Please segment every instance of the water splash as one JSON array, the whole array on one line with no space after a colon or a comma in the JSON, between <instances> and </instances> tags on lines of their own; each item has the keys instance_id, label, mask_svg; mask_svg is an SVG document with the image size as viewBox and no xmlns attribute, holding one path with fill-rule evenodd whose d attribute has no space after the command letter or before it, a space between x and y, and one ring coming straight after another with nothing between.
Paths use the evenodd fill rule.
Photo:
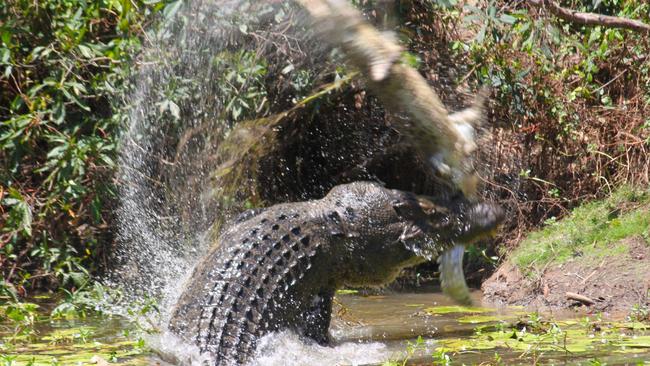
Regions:
<instances>
[{"instance_id":1,"label":"water splash","mask_svg":"<svg viewBox=\"0 0 650 366\"><path fill-rule=\"evenodd\" d=\"M348 342L332 347L326 347L311 343L306 343L295 334L289 331L277 333L272 333L261 338L253 361L249 366L292 366L315 365L364 365L382 363L390 357L391 353L384 344L379 342L361 343Z\"/></svg>"},{"instance_id":2,"label":"water splash","mask_svg":"<svg viewBox=\"0 0 650 366\"><path fill-rule=\"evenodd\" d=\"M318 70L306 56L320 58L325 49L321 43L313 42L308 32L294 30L301 27L301 12L296 6L284 2L226 1L197 1L188 3L158 31L148 33L129 101L130 111L127 130L121 140L119 182L120 206L116 214L119 223L118 244L112 269L103 282L120 289L126 295L111 311L122 314L128 314L130 305L152 297L157 300L161 313L156 325L161 332L148 338L148 344L166 361L183 364L200 364L204 358L194 346L185 344L167 330L167 326L174 306L195 264L210 246L216 230L211 226L236 211L226 209L236 200L241 207L247 196L227 196L213 178L221 162L220 149L239 120L256 118L282 111L293 104L290 90L277 90L264 94L260 85L268 86L278 75L291 76L285 65L290 61L293 68ZM262 94L259 99L245 101L254 107L246 117L246 110L236 109L242 95L250 95L251 90ZM297 337L281 336L274 341L289 339L295 344ZM297 52L302 58L288 57ZM234 184L247 185L245 179Z\"/></svg>"},{"instance_id":3,"label":"water splash","mask_svg":"<svg viewBox=\"0 0 650 366\"><path fill-rule=\"evenodd\" d=\"M209 79L204 59L189 57L193 49L198 47L199 37L192 36L184 26L174 29L192 12L186 7L177 22L149 35L131 97L132 101L128 129L121 141L119 181L120 207L118 211L119 233L115 265L108 281L122 288L130 300L145 297L159 298L162 310L170 309L180 284L195 260L205 249L205 230L213 216L202 199L206 192L194 190L188 183L205 180L209 167L188 161L188 152L200 153L201 148L179 151L182 134L198 126L201 121L196 118L202 107L198 107L193 116L181 116L181 110L190 99L182 97L189 70ZM196 106L208 104L201 96L205 94L204 86L198 85L193 89ZM189 211L192 219L185 217Z\"/></svg>"},{"instance_id":4,"label":"water splash","mask_svg":"<svg viewBox=\"0 0 650 366\"><path fill-rule=\"evenodd\" d=\"M130 300L146 297L158 298L165 323L186 278L194 264L210 244L210 226L218 219L223 220L228 213L223 208L223 201L244 201L247 197L225 197L214 184L213 176L219 163L218 149L244 111L235 107L241 94L274 77L269 69L268 74L260 72L257 66L267 64L271 67L284 67L288 51L294 43L302 45L301 55L310 46L308 33L294 34L284 25L295 23L298 12L294 6L273 1L260 3L246 0L206 1L196 0L186 4L162 26L154 31L148 32L129 100L130 112L127 130L121 140L119 182L120 208L116 211L119 224L118 241L112 270L104 281L110 285L122 288ZM251 116L272 112L283 107L282 103L267 99L263 94ZM237 81L238 90L226 91L232 73L240 72L251 79ZM242 66L249 61L251 70L234 70L233 66ZM232 63L222 61L229 58L236 58ZM300 60L293 60L297 66Z\"/></svg>"}]
</instances>

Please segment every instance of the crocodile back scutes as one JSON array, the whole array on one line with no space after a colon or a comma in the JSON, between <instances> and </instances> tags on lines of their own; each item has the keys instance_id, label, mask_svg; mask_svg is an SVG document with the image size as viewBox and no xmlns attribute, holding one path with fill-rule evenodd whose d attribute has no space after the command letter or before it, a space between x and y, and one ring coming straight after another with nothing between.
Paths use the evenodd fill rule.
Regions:
<instances>
[{"instance_id":1,"label":"crocodile back scutes","mask_svg":"<svg viewBox=\"0 0 650 366\"><path fill-rule=\"evenodd\" d=\"M300 281L312 265L312 257L315 255L318 243L312 241L312 235L301 228L301 213L293 212L272 217L268 214L259 215L240 227L239 232L244 234L235 236L222 243L221 249L214 252L215 262L219 262L220 266L215 266L211 275L214 286L205 296L198 325L196 341L202 352L211 352L215 357L218 364L236 363L238 355L246 355L252 352L257 338L262 331L270 331L278 329L283 319L278 319L279 313L275 308L279 303L290 304L291 300L281 298L290 293L290 288Z\"/></svg>"}]
</instances>

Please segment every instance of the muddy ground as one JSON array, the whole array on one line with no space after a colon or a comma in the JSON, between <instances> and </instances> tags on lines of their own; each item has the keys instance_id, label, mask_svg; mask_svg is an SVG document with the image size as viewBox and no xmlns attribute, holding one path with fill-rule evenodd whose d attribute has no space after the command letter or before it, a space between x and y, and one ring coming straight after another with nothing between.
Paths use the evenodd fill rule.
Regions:
<instances>
[{"instance_id":1,"label":"muddy ground","mask_svg":"<svg viewBox=\"0 0 650 366\"><path fill-rule=\"evenodd\" d=\"M588 312L604 312L613 313L630 311L635 305L650 306L649 292L650 288L650 244L643 238L639 236L625 239L618 243L626 245L628 249L627 253L619 256L606 257L595 264L592 257L578 256L563 264L551 264L534 278L524 276L517 266L507 260L501 266L482 286L485 302L500 305L519 305L546 310L580 308ZM572 295L567 296L567 292L587 297L583 301L575 300ZM590 305L587 300L594 302Z\"/></svg>"}]
</instances>

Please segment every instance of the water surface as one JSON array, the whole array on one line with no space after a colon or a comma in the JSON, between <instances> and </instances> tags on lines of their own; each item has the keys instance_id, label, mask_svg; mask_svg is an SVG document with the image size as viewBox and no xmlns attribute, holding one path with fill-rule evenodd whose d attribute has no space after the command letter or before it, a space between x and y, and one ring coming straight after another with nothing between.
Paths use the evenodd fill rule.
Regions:
<instances>
[{"instance_id":1,"label":"water surface","mask_svg":"<svg viewBox=\"0 0 650 366\"><path fill-rule=\"evenodd\" d=\"M487 307L465 308L456 306L441 294L425 289L418 292L399 293L390 291L379 295L364 295L357 293L341 293L336 297L335 314L331 330L334 346L327 347L306 343L290 332L269 335L260 340L254 365L380 365L387 361L402 363L407 358L407 364L504 364L573 364L644 365L650 363L650 325L621 319L616 322L610 319L569 312L537 315L522 308L508 308L498 309ZM166 333L144 334L140 326L125 317L90 315L82 319L37 321L33 335L12 337L14 329L7 323L1 323L0 353L5 365L57 365L88 364L103 360L122 365L171 365L183 360L199 361L196 351ZM51 310L51 300L40 300L43 312Z\"/></svg>"}]
</instances>

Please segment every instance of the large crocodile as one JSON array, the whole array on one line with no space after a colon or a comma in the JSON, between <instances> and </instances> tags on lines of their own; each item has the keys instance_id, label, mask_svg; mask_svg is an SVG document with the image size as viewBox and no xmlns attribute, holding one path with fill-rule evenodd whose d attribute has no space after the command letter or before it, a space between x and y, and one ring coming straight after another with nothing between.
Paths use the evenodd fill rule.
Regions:
<instances>
[{"instance_id":1,"label":"large crocodile","mask_svg":"<svg viewBox=\"0 0 650 366\"><path fill-rule=\"evenodd\" d=\"M201 351L210 353L216 365L242 364L249 360L259 337L269 332L289 328L322 344L327 343L334 291L343 286L377 286L391 282L403 268L434 258L458 242L469 242L493 230L504 216L498 206L484 203L475 204L461 203L445 208L439 207L428 199L403 191L387 189L371 182L356 182L335 187L321 200L280 204L256 211L247 212L220 236L220 241L196 267L172 315L170 329L185 339L198 345Z\"/></svg>"}]
</instances>

